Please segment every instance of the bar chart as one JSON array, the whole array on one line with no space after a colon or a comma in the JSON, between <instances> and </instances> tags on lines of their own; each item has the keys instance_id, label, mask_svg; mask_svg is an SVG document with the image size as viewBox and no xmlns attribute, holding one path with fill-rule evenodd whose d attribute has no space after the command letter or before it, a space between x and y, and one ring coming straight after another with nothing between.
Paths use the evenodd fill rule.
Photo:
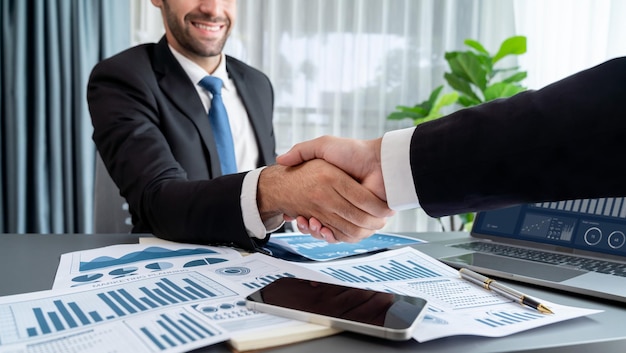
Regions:
<instances>
[{"instance_id":1,"label":"bar chart","mask_svg":"<svg viewBox=\"0 0 626 353\"><path fill-rule=\"evenodd\" d=\"M0 351L5 352L72 353L92 352L97 353L124 353L128 352L141 353L157 352L170 353L185 352L226 340L229 333L214 325L195 312L190 305L176 307L171 307L116 321L106 322L86 328L75 330L71 333L51 335L13 344L0 344Z\"/></svg>"},{"instance_id":2,"label":"bar chart","mask_svg":"<svg viewBox=\"0 0 626 353\"><path fill-rule=\"evenodd\" d=\"M189 272L136 280L116 286L54 296L36 300L0 305L0 345L36 337L65 332L78 328L83 328L114 320L131 317L164 308L193 303L199 301L236 296L237 293L218 283L196 272Z\"/></svg>"},{"instance_id":3,"label":"bar chart","mask_svg":"<svg viewBox=\"0 0 626 353\"><path fill-rule=\"evenodd\" d=\"M256 289L261 288L279 278L286 277L294 277L296 276L288 272L280 273L279 274L262 276L256 277L254 281L249 281L241 283L248 288L252 289Z\"/></svg>"},{"instance_id":4,"label":"bar chart","mask_svg":"<svg viewBox=\"0 0 626 353\"><path fill-rule=\"evenodd\" d=\"M491 328L495 328L523 323L523 322L532 321L544 318L546 316L539 313L532 312L525 310L523 311L497 311L487 312L484 316L475 318L477 322Z\"/></svg>"},{"instance_id":5,"label":"bar chart","mask_svg":"<svg viewBox=\"0 0 626 353\"><path fill-rule=\"evenodd\" d=\"M182 307L175 310L163 311L156 312L143 316L139 319L135 319L127 320L125 323L142 341L154 351L163 351L169 349L191 344L220 334L221 330L207 325L197 313L187 307Z\"/></svg>"},{"instance_id":6,"label":"bar chart","mask_svg":"<svg viewBox=\"0 0 626 353\"><path fill-rule=\"evenodd\" d=\"M328 266L319 271L323 273L345 282L352 283L373 283L391 281L396 281L427 278L434 278L442 276L412 259L387 259L381 262L369 264L360 264L349 267L342 267Z\"/></svg>"},{"instance_id":7,"label":"bar chart","mask_svg":"<svg viewBox=\"0 0 626 353\"><path fill-rule=\"evenodd\" d=\"M571 200L555 202L549 202L537 203L532 206L539 208L580 213L584 214L626 219L626 198L600 198L598 199L589 199Z\"/></svg>"}]
</instances>

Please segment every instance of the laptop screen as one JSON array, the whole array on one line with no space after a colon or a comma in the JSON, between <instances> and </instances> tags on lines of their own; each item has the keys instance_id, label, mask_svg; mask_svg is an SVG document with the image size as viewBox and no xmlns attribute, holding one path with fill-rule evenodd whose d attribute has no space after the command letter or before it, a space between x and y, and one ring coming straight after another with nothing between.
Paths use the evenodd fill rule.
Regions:
<instances>
[{"instance_id":1,"label":"laptop screen","mask_svg":"<svg viewBox=\"0 0 626 353\"><path fill-rule=\"evenodd\" d=\"M576 249L604 253L626 257L626 198L602 198L596 199L575 200L529 204L494 210L481 212L477 214L472 230L473 234L502 237L537 242Z\"/></svg>"}]
</instances>

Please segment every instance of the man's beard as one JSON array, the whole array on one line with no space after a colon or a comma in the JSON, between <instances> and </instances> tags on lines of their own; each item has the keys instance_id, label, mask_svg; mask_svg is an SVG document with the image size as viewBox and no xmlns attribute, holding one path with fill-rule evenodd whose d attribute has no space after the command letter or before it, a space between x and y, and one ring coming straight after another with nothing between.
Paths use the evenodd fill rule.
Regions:
<instances>
[{"instance_id":1,"label":"man's beard","mask_svg":"<svg viewBox=\"0 0 626 353\"><path fill-rule=\"evenodd\" d=\"M221 54L225 45L227 39L229 35L231 23L228 19L218 22L225 22L227 29L226 34L221 38L207 42L197 40L190 35L188 29L179 25L175 17L171 15L171 12L167 12L166 18L168 23L168 26L173 36L179 44L179 45L192 54L202 57L213 57ZM193 26L193 19L201 16L195 15L189 16L188 14L185 18L185 23L189 24L189 26ZM202 19L207 20L204 16Z\"/></svg>"}]
</instances>

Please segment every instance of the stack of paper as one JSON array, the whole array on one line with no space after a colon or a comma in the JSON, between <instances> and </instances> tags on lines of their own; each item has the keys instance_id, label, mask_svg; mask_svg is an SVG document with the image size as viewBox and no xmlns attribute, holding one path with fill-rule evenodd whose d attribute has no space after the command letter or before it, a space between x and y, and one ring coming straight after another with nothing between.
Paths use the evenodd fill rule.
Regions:
<instances>
[{"instance_id":1,"label":"stack of paper","mask_svg":"<svg viewBox=\"0 0 626 353\"><path fill-rule=\"evenodd\" d=\"M555 315L543 315L460 279L457 271L409 247L343 260L312 263L293 263L260 254L244 256L232 249L184 244L161 243L153 244L120 245L66 254L61 258L53 290L0 298L0 351L24 352L36 349L48 352L101 352L105 347L107 352L182 352L227 340L238 351L259 349L335 334L337 330L247 310L244 299L247 295L280 277L298 277L393 292L426 298L429 302L428 313L414 334L414 339L421 342L454 335L476 335L497 337L590 314L596 311L548 303Z\"/></svg>"}]
</instances>

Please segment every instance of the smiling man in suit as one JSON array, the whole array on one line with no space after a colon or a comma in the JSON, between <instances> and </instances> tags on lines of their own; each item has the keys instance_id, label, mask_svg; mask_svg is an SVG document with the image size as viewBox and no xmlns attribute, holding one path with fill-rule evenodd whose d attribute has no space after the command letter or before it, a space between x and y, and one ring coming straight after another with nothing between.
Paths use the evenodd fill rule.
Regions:
<instances>
[{"instance_id":1,"label":"smiling man in suit","mask_svg":"<svg viewBox=\"0 0 626 353\"><path fill-rule=\"evenodd\" d=\"M357 240L381 228L390 212L386 204L339 169L324 161L314 161L294 168L275 165L275 140L272 120L274 96L271 83L263 73L223 53L222 49L233 27L236 16L236 0L151 0L161 10L166 34L158 43L144 44L127 50L101 62L94 67L88 85L88 103L94 129L93 140L111 176L128 202L133 221L133 232L147 232L169 240L213 244L231 244L251 250L268 239L268 234L282 226L284 215L306 215L320 218L346 241ZM214 130L208 116L213 95L201 84L206 76L218 77L223 83L221 94L233 138L236 170L230 174L223 173Z\"/></svg>"}]
</instances>

